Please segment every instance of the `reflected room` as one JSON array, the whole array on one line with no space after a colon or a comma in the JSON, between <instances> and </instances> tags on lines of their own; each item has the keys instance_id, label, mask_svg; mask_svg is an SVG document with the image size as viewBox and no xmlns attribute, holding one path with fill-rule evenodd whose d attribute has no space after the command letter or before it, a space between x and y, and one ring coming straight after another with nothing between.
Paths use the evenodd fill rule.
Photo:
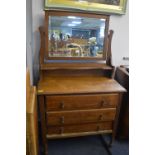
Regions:
<instances>
[{"instance_id":1,"label":"reflected room","mask_svg":"<svg viewBox=\"0 0 155 155\"><path fill-rule=\"evenodd\" d=\"M105 39L104 41L105 31L105 25L106 19L91 18L74 16L49 16L48 35L48 49L49 57L103 57L104 45Z\"/></svg>"}]
</instances>

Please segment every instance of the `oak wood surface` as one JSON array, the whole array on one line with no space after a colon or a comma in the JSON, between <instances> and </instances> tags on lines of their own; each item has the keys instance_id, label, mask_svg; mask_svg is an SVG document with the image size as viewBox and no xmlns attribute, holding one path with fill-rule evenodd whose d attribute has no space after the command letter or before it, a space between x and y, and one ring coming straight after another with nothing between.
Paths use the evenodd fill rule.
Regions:
<instances>
[{"instance_id":1,"label":"oak wood surface","mask_svg":"<svg viewBox=\"0 0 155 155\"><path fill-rule=\"evenodd\" d=\"M113 130L104 130L102 131L96 131L82 132L72 133L58 134L47 134L46 137L48 139L59 139L66 138L83 136L96 135L101 134L99 135L106 134L112 134Z\"/></svg>"},{"instance_id":2,"label":"oak wood surface","mask_svg":"<svg viewBox=\"0 0 155 155\"><path fill-rule=\"evenodd\" d=\"M50 135L58 134L59 135L66 133L72 133L87 132L96 132L106 130L112 130L112 128L113 122L105 122L103 123L99 123L83 124L70 125L62 126L57 126L47 127L47 134Z\"/></svg>"},{"instance_id":3,"label":"oak wood surface","mask_svg":"<svg viewBox=\"0 0 155 155\"><path fill-rule=\"evenodd\" d=\"M57 62L49 60L51 59L58 59L53 57L49 58L48 53L48 49L47 45L48 41L48 19L50 15L56 15L60 16L65 15L80 16L98 18L102 18L102 15L89 14L85 13L80 13L57 11L46 11L45 16L45 23L44 27L40 28L41 37L40 60L40 80L37 86L37 91L39 102L40 114L41 118L42 140L44 147L44 153L47 154L47 139L62 138L91 135L99 134L103 134L112 133L112 140L115 138L117 125L118 124L119 114L121 103L121 98L122 94L126 91L118 82L111 78L114 72L114 68L111 64L111 44L113 32L112 30L108 36L109 16L104 16L107 20L107 26L106 30L104 43L105 47L105 52L103 56L102 60L94 58L94 61L88 62L76 62L73 60L72 63L70 58L68 58L63 62ZM81 60L81 58L73 58L71 59L77 59Z\"/></svg>"},{"instance_id":4,"label":"oak wood surface","mask_svg":"<svg viewBox=\"0 0 155 155\"><path fill-rule=\"evenodd\" d=\"M30 74L28 70L27 69L26 80L26 144L27 142L26 150L26 154L29 155L38 155L38 125L37 108L37 104L36 91L36 87L31 86L30 83Z\"/></svg>"},{"instance_id":5,"label":"oak wood surface","mask_svg":"<svg viewBox=\"0 0 155 155\"><path fill-rule=\"evenodd\" d=\"M112 39L114 31L112 30L110 30L110 31L107 38L107 45L106 43L107 47L107 55L106 64L110 66L112 66L112 50L111 49Z\"/></svg>"},{"instance_id":6,"label":"oak wood surface","mask_svg":"<svg viewBox=\"0 0 155 155\"><path fill-rule=\"evenodd\" d=\"M48 154L48 148L46 136L46 128L47 130L46 125L45 110L45 105L44 96L39 96L38 101L39 99L39 108L40 112L41 126L42 136L42 140L44 148L44 153L47 154Z\"/></svg>"},{"instance_id":7,"label":"oak wood surface","mask_svg":"<svg viewBox=\"0 0 155 155\"><path fill-rule=\"evenodd\" d=\"M99 94L97 95L66 95L68 96L63 95L47 96L46 97L46 110L49 111L56 111L73 110L77 110L92 109L107 108L105 107L112 108L116 108L117 104L118 104L118 100L119 96L118 94Z\"/></svg>"},{"instance_id":8,"label":"oak wood surface","mask_svg":"<svg viewBox=\"0 0 155 155\"><path fill-rule=\"evenodd\" d=\"M112 74L111 75L112 69L108 70L110 69L106 70L108 69L53 69L51 70L42 70L41 73L42 76L40 77L40 81L43 81L41 80L47 77L51 79L53 79L53 77L61 77L65 79L67 77L103 77L105 76L110 78Z\"/></svg>"},{"instance_id":9,"label":"oak wood surface","mask_svg":"<svg viewBox=\"0 0 155 155\"><path fill-rule=\"evenodd\" d=\"M113 121L115 117L116 112L116 108L107 108L105 109L101 109L85 110L67 111L65 111L47 112L47 116L46 114L47 120L47 125L49 126L54 125L58 125L75 124L87 123L96 122L109 121Z\"/></svg>"},{"instance_id":10,"label":"oak wood surface","mask_svg":"<svg viewBox=\"0 0 155 155\"><path fill-rule=\"evenodd\" d=\"M119 115L120 117L119 113L120 115L120 110L122 102L122 93L119 94L118 106L116 111L115 120L113 126L113 132L110 145L112 145L113 142L116 136L116 132L118 127Z\"/></svg>"},{"instance_id":11,"label":"oak wood surface","mask_svg":"<svg viewBox=\"0 0 155 155\"><path fill-rule=\"evenodd\" d=\"M40 35L40 58L39 56L40 60L40 67L41 69L41 65L44 64L44 57L45 43L45 31L44 27L39 27Z\"/></svg>"},{"instance_id":12,"label":"oak wood surface","mask_svg":"<svg viewBox=\"0 0 155 155\"><path fill-rule=\"evenodd\" d=\"M111 70L112 68L112 67L105 64L106 63L101 63L97 61L93 63L88 62L86 63L81 63L83 62L79 63L74 62L72 63L54 63L56 62L49 63L45 63L40 65L40 69L42 70L46 70L61 69L76 69L74 70L79 69L83 70L88 69L100 69Z\"/></svg>"},{"instance_id":13,"label":"oak wood surface","mask_svg":"<svg viewBox=\"0 0 155 155\"><path fill-rule=\"evenodd\" d=\"M45 77L39 82L38 87L38 95L47 94L53 95L51 94L71 94L90 93L105 93L124 92L125 90L123 87L114 80L109 78L103 77L64 77L66 78L61 77L57 77L51 78Z\"/></svg>"}]
</instances>

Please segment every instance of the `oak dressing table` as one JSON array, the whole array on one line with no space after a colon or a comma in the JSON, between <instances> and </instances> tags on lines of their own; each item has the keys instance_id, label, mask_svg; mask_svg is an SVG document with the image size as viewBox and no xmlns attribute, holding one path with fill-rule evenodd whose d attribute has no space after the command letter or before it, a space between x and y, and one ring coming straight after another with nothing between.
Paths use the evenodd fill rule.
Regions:
<instances>
[{"instance_id":1,"label":"oak dressing table","mask_svg":"<svg viewBox=\"0 0 155 155\"><path fill-rule=\"evenodd\" d=\"M111 134L112 142L115 138L116 130L121 102L122 93L126 90L113 79L114 67L111 66L111 42L113 31L108 34L109 16L103 15L92 14L61 11L51 11L45 11L45 26L39 28L41 36L40 59L40 80L37 87L37 91L41 122L42 141L44 145L44 153L47 154L47 140L50 139L64 138L100 134Z\"/></svg>"}]
</instances>

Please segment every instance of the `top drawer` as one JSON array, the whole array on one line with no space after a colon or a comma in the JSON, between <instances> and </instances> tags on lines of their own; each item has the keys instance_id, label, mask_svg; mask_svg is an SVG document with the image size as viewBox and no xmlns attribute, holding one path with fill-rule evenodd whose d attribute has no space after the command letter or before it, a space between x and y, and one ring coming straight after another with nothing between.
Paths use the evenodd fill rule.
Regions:
<instances>
[{"instance_id":1,"label":"top drawer","mask_svg":"<svg viewBox=\"0 0 155 155\"><path fill-rule=\"evenodd\" d=\"M68 95L50 96L46 96L46 107L47 111L65 110L74 110L87 109L104 108L106 107L111 108L115 108L117 106L119 98L119 94L101 94L97 95Z\"/></svg>"}]
</instances>

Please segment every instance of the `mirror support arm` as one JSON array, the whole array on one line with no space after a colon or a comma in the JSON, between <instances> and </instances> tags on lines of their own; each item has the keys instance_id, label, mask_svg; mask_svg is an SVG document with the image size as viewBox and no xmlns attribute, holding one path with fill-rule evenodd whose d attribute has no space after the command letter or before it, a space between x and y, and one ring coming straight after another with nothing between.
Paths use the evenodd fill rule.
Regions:
<instances>
[{"instance_id":1,"label":"mirror support arm","mask_svg":"<svg viewBox=\"0 0 155 155\"><path fill-rule=\"evenodd\" d=\"M107 48L107 53L106 64L112 66L112 54L111 47L112 39L114 31L112 30L110 30L108 35Z\"/></svg>"}]
</instances>

